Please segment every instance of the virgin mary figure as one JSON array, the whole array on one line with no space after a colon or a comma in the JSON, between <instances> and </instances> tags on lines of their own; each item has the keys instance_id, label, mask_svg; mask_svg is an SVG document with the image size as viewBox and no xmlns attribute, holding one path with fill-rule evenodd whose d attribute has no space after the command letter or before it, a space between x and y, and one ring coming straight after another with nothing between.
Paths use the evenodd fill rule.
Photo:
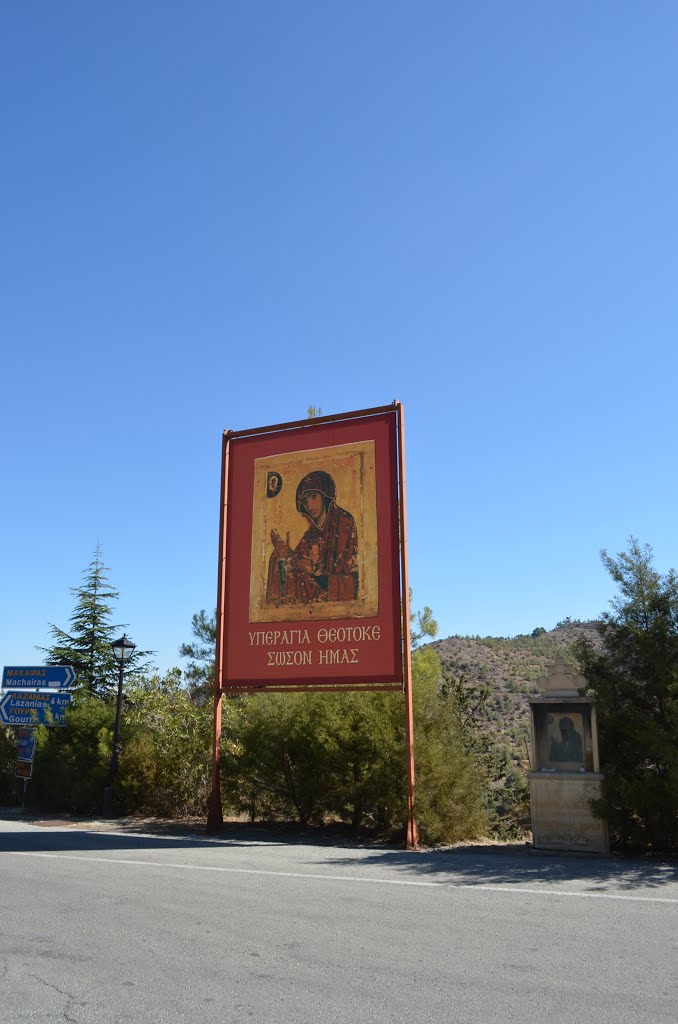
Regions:
<instances>
[{"instance_id":1,"label":"virgin mary figure","mask_svg":"<svg viewBox=\"0 0 678 1024\"><path fill-rule=\"evenodd\" d=\"M296 510L308 521L307 529L295 548L291 549L289 533L284 541L275 529L271 531L271 541L274 549L269 560L267 582L266 603L273 606L357 600L359 580L358 559L358 541L355 520L351 514L336 504L336 486L330 474L323 471L315 471L308 474L299 482L296 493Z\"/></svg>"}]
</instances>

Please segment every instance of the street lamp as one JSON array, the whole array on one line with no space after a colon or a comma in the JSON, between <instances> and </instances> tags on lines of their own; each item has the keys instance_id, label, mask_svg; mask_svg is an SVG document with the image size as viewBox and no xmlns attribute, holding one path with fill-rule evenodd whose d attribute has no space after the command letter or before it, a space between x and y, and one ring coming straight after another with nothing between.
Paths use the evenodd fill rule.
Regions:
<instances>
[{"instance_id":1,"label":"street lamp","mask_svg":"<svg viewBox=\"0 0 678 1024\"><path fill-rule=\"evenodd\" d=\"M119 664L119 673L116 708L116 715L113 742L113 746L108 785L104 788L103 809L103 817L112 817L112 802L113 784L118 768L120 721L121 717L123 681L125 663L129 660L136 647L137 646L124 635L110 645Z\"/></svg>"}]
</instances>

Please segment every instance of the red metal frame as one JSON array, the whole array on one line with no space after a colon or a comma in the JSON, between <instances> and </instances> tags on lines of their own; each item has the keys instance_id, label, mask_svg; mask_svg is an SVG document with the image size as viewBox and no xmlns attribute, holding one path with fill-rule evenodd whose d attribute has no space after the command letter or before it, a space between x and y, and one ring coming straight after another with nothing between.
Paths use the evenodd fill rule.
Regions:
<instances>
[{"instance_id":1,"label":"red metal frame","mask_svg":"<svg viewBox=\"0 0 678 1024\"><path fill-rule=\"evenodd\" d=\"M401 404L394 401L391 405L376 407L357 411L310 418L279 424L228 432L230 438L240 438L259 434L279 432L299 428L312 428L320 424L330 423L350 419L356 419L395 411L393 410Z\"/></svg>"},{"instance_id":2,"label":"red metal frame","mask_svg":"<svg viewBox=\"0 0 678 1024\"><path fill-rule=\"evenodd\" d=\"M403 692L403 686L399 684L376 684L370 683L362 685L358 684L345 685L343 684L329 683L325 685L297 685L253 684L245 688L229 687L227 691L223 691L224 694L245 694L263 692L267 693L276 692L282 693L299 692L372 692L376 691L391 692Z\"/></svg>"},{"instance_id":3,"label":"red metal frame","mask_svg":"<svg viewBox=\"0 0 678 1024\"><path fill-rule=\"evenodd\" d=\"M407 546L406 492L405 481L404 414L402 403L395 403L398 427L399 491L400 505L400 543L401 565L402 608L403 666L405 706L407 781L407 817L406 848L411 849L418 847L419 839L415 813L415 783L414 738L411 665L411 648L409 586Z\"/></svg>"},{"instance_id":4,"label":"red metal frame","mask_svg":"<svg viewBox=\"0 0 678 1024\"><path fill-rule=\"evenodd\" d=\"M415 786L409 595L406 519L404 441L404 420L402 403L394 401L392 405L237 431L226 431L223 437L217 609L212 774L212 787L208 811L207 832L216 832L224 825L220 789L220 750L222 701L224 692L235 694L266 692L325 692L404 691L405 706L407 789L407 818L406 845L408 849L416 848L419 840L415 814L414 791ZM232 439L318 425L343 420L363 418L384 413L394 413L396 418L400 559L400 582L401 586L403 683L372 682L344 684L316 682L310 685L286 685L256 682L246 686L231 686L225 691L222 687L224 650L222 645L226 567L226 549L228 506L228 472L229 446Z\"/></svg>"},{"instance_id":5,"label":"red metal frame","mask_svg":"<svg viewBox=\"0 0 678 1024\"><path fill-rule=\"evenodd\" d=\"M259 690L266 686L287 687L342 685L348 690L353 686L402 684L401 574L399 545L398 440L395 408L391 406L371 414L344 415L338 424L328 417L314 433L307 419L280 432L267 427L254 436L231 437L229 475L228 524L224 541L224 555L227 572L223 589L223 604L219 627L223 629L219 683L224 692ZM266 455L320 448L350 441L361 441L365 436L377 438L377 514L381 524L379 546L380 584L380 617L367 620L379 625L384 638L378 650L370 645L364 651L366 658L358 669L350 670L347 662L335 673L314 654L312 663L316 668L303 668L297 675L292 667L275 672L270 662L265 668L260 651L251 651L248 630L269 630L277 627L249 623L242 596L250 584L250 547L249 532L253 527L251 500L248 493L256 459ZM307 621L294 619L293 626L307 625L311 626L311 646L317 650L318 634L325 623L315 619ZM350 625L345 615L338 612L336 625L340 628Z\"/></svg>"},{"instance_id":6,"label":"red metal frame","mask_svg":"<svg viewBox=\"0 0 678 1024\"><path fill-rule=\"evenodd\" d=\"M218 582L217 605L214 692L213 745L212 757L211 790L208 808L207 833L218 832L223 826L223 814L221 798L220 773L222 704L221 675L221 648L223 609L223 591L225 580L225 544L227 513L228 470L229 448L231 433L225 431L222 441L222 453L221 496L219 542Z\"/></svg>"}]
</instances>

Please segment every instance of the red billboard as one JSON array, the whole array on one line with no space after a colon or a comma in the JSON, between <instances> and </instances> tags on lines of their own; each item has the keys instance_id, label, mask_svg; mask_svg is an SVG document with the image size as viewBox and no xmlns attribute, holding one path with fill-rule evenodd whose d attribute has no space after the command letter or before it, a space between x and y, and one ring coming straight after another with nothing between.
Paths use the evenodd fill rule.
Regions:
<instances>
[{"instance_id":1,"label":"red billboard","mask_svg":"<svg viewBox=\"0 0 678 1024\"><path fill-rule=\"evenodd\" d=\"M397 404L379 409L224 434L217 640L217 680L220 691L326 688L367 689L394 689L403 687L403 641L402 564L400 543L401 407Z\"/></svg>"}]
</instances>

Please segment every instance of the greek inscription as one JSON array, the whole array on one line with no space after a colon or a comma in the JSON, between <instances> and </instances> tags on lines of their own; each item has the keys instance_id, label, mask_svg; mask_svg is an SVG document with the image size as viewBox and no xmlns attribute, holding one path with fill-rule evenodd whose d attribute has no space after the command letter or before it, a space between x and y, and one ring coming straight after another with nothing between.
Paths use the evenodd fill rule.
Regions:
<instances>
[{"instance_id":1,"label":"greek inscription","mask_svg":"<svg viewBox=\"0 0 678 1024\"><path fill-rule=\"evenodd\" d=\"M336 665L337 664L358 664L358 648L345 649L329 649L319 652L319 658L320 664Z\"/></svg>"},{"instance_id":2,"label":"greek inscription","mask_svg":"<svg viewBox=\"0 0 678 1024\"><path fill-rule=\"evenodd\" d=\"M298 650L290 651L270 650L267 652L268 658L268 667L287 666L299 666L312 664L312 652Z\"/></svg>"},{"instance_id":3,"label":"greek inscription","mask_svg":"<svg viewBox=\"0 0 678 1024\"><path fill-rule=\"evenodd\" d=\"M296 629L257 631L249 632L249 638L250 646L276 646L280 644L287 646L297 644L310 644L310 637L307 629L296 628Z\"/></svg>"},{"instance_id":4,"label":"greek inscription","mask_svg":"<svg viewBox=\"0 0 678 1024\"><path fill-rule=\"evenodd\" d=\"M341 643L380 640L381 636L381 628L379 625L371 626L359 626L321 628L318 630L317 637L318 642L323 644L328 643Z\"/></svg>"}]
</instances>

